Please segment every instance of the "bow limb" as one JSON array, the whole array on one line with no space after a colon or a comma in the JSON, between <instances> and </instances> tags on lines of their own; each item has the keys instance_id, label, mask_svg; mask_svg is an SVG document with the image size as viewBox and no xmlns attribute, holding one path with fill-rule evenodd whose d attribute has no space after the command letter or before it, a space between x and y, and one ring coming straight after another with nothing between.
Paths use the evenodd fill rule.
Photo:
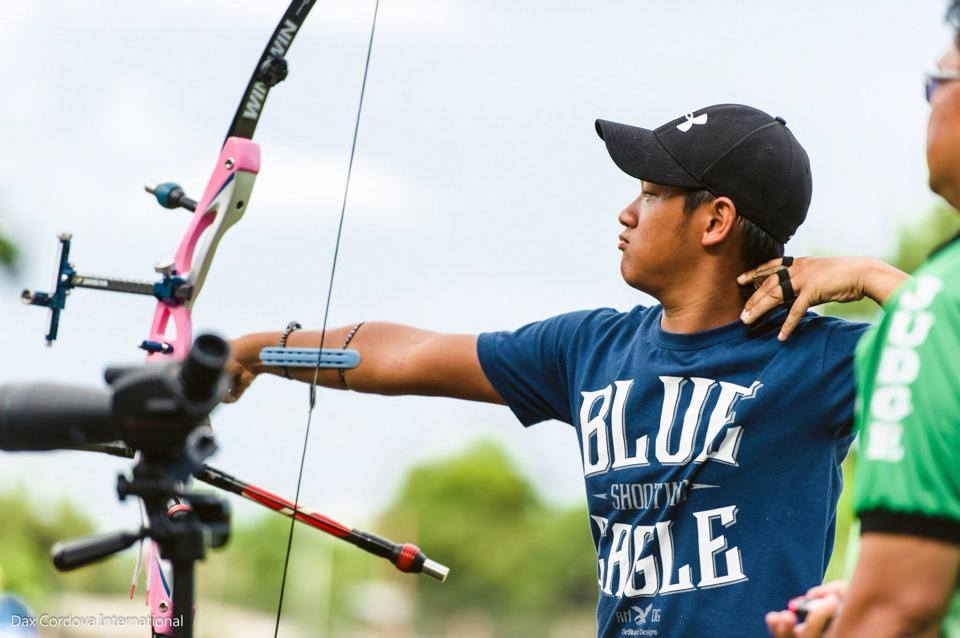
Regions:
<instances>
[{"instance_id":1,"label":"bow limb","mask_svg":"<svg viewBox=\"0 0 960 638\"><path fill-rule=\"evenodd\" d=\"M187 352L192 339L191 309L203 285L215 252L225 232L241 218L246 208L260 164L259 148L252 140L270 89L287 77L285 56L313 6L316 0L292 0L271 36L250 78L230 126L216 166L200 201L196 206L196 213L177 251L169 272L163 272L165 279L180 278L187 287L187 297L184 301L160 300L154 314L148 343L154 346L147 359ZM167 337L170 319L174 322L175 336Z\"/></svg>"}]
</instances>

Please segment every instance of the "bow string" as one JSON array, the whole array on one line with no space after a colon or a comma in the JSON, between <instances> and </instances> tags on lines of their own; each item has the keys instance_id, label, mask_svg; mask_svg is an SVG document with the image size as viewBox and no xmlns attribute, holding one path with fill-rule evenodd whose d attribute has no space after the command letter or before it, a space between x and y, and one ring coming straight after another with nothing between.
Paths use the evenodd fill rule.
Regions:
<instances>
[{"instance_id":1,"label":"bow string","mask_svg":"<svg viewBox=\"0 0 960 638\"><path fill-rule=\"evenodd\" d=\"M356 153L364 101L379 11L380 0L375 0L374 10L369 35L360 90L355 117L346 177L339 216L330 271L328 281L318 349L322 352L325 346L329 317L347 207L349 199L351 179ZM309 389L308 410L302 445L294 499L294 510L299 508L303 476L317 394L316 391L322 366L318 357ZM276 617L274 638L277 638L282 614L286 582L292 550L296 518L291 518L289 528Z\"/></svg>"}]
</instances>

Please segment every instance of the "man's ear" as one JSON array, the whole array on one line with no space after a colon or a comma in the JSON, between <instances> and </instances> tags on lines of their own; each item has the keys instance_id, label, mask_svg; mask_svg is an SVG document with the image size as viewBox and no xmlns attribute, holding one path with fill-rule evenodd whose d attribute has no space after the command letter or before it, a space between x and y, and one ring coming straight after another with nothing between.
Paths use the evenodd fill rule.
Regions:
<instances>
[{"instance_id":1,"label":"man's ear","mask_svg":"<svg viewBox=\"0 0 960 638\"><path fill-rule=\"evenodd\" d=\"M719 196L704 206L706 218L706 223L701 240L703 246L710 247L721 244L731 237L737 215L735 205L729 197Z\"/></svg>"}]
</instances>

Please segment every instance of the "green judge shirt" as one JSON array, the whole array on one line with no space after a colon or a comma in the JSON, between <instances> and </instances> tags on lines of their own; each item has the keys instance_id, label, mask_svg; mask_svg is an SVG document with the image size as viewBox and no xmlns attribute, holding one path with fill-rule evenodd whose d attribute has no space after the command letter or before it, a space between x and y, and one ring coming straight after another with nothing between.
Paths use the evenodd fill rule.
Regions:
<instances>
[{"instance_id":1,"label":"green judge shirt","mask_svg":"<svg viewBox=\"0 0 960 638\"><path fill-rule=\"evenodd\" d=\"M897 290L887 304L884 319L863 338L857 348L856 367L858 390L856 424L860 437L853 501L863 532L876 531L927 537L960 546L960 241L955 240L932 257L911 280ZM956 590L941 630L943 636L960 637L960 596Z\"/></svg>"}]
</instances>

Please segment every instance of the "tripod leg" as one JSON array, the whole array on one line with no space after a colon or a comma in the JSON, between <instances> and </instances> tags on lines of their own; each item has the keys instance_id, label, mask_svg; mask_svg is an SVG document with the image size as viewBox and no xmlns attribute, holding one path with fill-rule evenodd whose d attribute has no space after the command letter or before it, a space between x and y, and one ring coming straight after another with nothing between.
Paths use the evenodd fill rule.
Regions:
<instances>
[{"instance_id":1,"label":"tripod leg","mask_svg":"<svg viewBox=\"0 0 960 638\"><path fill-rule=\"evenodd\" d=\"M195 562L190 560L173 561L173 606L174 638L193 638L194 603L195 593Z\"/></svg>"}]
</instances>

